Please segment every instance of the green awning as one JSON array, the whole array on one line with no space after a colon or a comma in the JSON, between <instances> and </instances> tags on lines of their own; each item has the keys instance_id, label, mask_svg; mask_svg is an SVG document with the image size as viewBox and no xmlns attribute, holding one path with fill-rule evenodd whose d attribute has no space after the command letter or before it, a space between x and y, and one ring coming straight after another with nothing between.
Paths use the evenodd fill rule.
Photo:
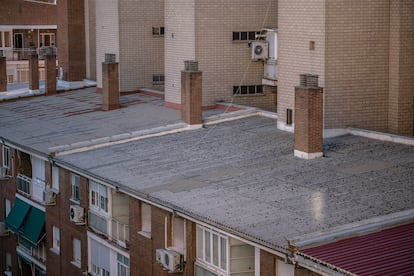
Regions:
<instances>
[{"instance_id":1,"label":"green awning","mask_svg":"<svg viewBox=\"0 0 414 276\"><path fill-rule=\"evenodd\" d=\"M37 245L40 241L40 239L44 236L45 232L45 213L42 211L34 207L32 207L29 213L25 224L24 229L22 236L34 245L37 246Z\"/></svg>"},{"instance_id":2,"label":"green awning","mask_svg":"<svg viewBox=\"0 0 414 276\"><path fill-rule=\"evenodd\" d=\"M31 208L31 206L18 198L17 197L15 203L5 221L6 224L9 229L14 232L17 232L21 226L26 216Z\"/></svg>"}]
</instances>

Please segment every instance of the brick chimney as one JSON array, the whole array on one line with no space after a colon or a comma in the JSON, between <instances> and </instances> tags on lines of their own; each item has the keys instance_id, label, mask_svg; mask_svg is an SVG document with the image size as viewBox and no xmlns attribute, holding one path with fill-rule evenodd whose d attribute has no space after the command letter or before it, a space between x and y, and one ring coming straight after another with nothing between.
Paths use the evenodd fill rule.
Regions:
<instances>
[{"instance_id":1,"label":"brick chimney","mask_svg":"<svg viewBox=\"0 0 414 276\"><path fill-rule=\"evenodd\" d=\"M295 87L295 96L294 133L294 156L304 159L313 159L323 156L323 89L318 86L318 76L316 75L304 74L300 76L300 86Z\"/></svg>"},{"instance_id":2,"label":"brick chimney","mask_svg":"<svg viewBox=\"0 0 414 276\"><path fill-rule=\"evenodd\" d=\"M6 61L6 57L3 56L3 51L0 51L0 92L4 92L7 91L7 78Z\"/></svg>"},{"instance_id":3,"label":"brick chimney","mask_svg":"<svg viewBox=\"0 0 414 276\"><path fill-rule=\"evenodd\" d=\"M198 70L198 61L185 61L185 70L181 72L181 117L183 121L190 125L202 125L202 72Z\"/></svg>"},{"instance_id":4,"label":"brick chimney","mask_svg":"<svg viewBox=\"0 0 414 276\"><path fill-rule=\"evenodd\" d=\"M120 97L119 84L118 63L114 60L117 60L115 54L105 54L105 62L102 63L102 86L103 96L102 110L107 111L117 109L120 107Z\"/></svg>"},{"instance_id":5,"label":"brick chimney","mask_svg":"<svg viewBox=\"0 0 414 276\"><path fill-rule=\"evenodd\" d=\"M44 51L45 61L46 80L45 81L45 94L48 95L52 95L56 94L56 87L57 89L56 80L57 75L56 70L56 51L54 47L46 47Z\"/></svg>"},{"instance_id":6,"label":"brick chimney","mask_svg":"<svg viewBox=\"0 0 414 276\"><path fill-rule=\"evenodd\" d=\"M39 90L39 72L38 59L38 55L36 51L36 49L30 49L29 54L29 90L31 91L35 91Z\"/></svg>"}]
</instances>

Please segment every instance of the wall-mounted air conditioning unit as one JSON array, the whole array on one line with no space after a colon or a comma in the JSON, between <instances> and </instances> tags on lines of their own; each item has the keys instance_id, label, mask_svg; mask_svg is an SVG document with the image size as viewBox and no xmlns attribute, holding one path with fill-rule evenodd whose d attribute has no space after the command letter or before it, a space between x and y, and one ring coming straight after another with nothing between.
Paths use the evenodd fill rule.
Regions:
<instances>
[{"instance_id":1,"label":"wall-mounted air conditioning unit","mask_svg":"<svg viewBox=\"0 0 414 276\"><path fill-rule=\"evenodd\" d=\"M84 217L84 208L78 205L71 205L70 208L70 219L72 222L79 223L83 223L85 222Z\"/></svg>"},{"instance_id":2,"label":"wall-mounted air conditioning unit","mask_svg":"<svg viewBox=\"0 0 414 276\"><path fill-rule=\"evenodd\" d=\"M51 190L47 188L46 188L43 193L43 200L44 204L49 205L53 205L57 202L55 200L56 198L56 194Z\"/></svg>"},{"instance_id":3,"label":"wall-mounted air conditioning unit","mask_svg":"<svg viewBox=\"0 0 414 276\"><path fill-rule=\"evenodd\" d=\"M251 59L254 60L264 60L268 58L269 56L269 49L268 42L266 41L253 41L250 43L251 53Z\"/></svg>"},{"instance_id":4,"label":"wall-mounted air conditioning unit","mask_svg":"<svg viewBox=\"0 0 414 276\"><path fill-rule=\"evenodd\" d=\"M0 224L0 236L8 235L9 232L5 223L6 222L1 221Z\"/></svg>"},{"instance_id":5,"label":"wall-mounted air conditioning unit","mask_svg":"<svg viewBox=\"0 0 414 276\"><path fill-rule=\"evenodd\" d=\"M165 263L165 249L156 249L156 262L162 265Z\"/></svg>"},{"instance_id":6,"label":"wall-mounted air conditioning unit","mask_svg":"<svg viewBox=\"0 0 414 276\"><path fill-rule=\"evenodd\" d=\"M175 251L167 249L156 249L156 261L165 269L172 273L178 272L182 272L183 270L183 256L179 253Z\"/></svg>"}]
</instances>

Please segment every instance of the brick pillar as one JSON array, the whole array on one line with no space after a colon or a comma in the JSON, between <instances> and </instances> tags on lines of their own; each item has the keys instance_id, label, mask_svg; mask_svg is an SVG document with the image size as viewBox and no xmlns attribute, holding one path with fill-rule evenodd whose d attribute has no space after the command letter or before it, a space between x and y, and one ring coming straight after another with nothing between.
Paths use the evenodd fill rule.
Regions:
<instances>
[{"instance_id":1,"label":"brick pillar","mask_svg":"<svg viewBox=\"0 0 414 276\"><path fill-rule=\"evenodd\" d=\"M414 59L414 1L396 0L390 0L390 36L389 69L389 86L388 127L390 132L406 135L414 135Z\"/></svg>"},{"instance_id":2,"label":"brick pillar","mask_svg":"<svg viewBox=\"0 0 414 276\"><path fill-rule=\"evenodd\" d=\"M202 72L198 70L198 63L193 61L185 61L185 70L181 72L181 116L182 120L188 124L193 125L202 124Z\"/></svg>"},{"instance_id":3,"label":"brick pillar","mask_svg":"<svg viewBox=\"0 0 414 276\"><path fill-rule=\"evenodd\" d=\"M6 57L0 56L0 92L4 92L7 91L7 72Z\"/></svg>"},{"instance_id":4,"label":"brick pillar","mask_svg":"<svg viewBox=\"0 0 414 276\"><path fill-rule=\"evenodd\" d=\"M39 90L39 74L38 57L37 53L35 51L29 53L29 90Z\"/></svg>"},{"instance_id":5,"label":"brick pillar","mask_svg":"<svg viewBox=\"0 0 414 276\"><path fill-rule=\"evenodd\" d=\"M115 61L115 55L105 54L105 62L102 63L102 81L103 99L102 110L107 111L116 109L120 107L120 99L119 82L118 65Z\"/></svg>"},{"instance_id":6,"label":"brick pillar","mask_svg":"<svg viewBox=\"0 0 414 276\"><path fill-rule=\"evenodd\" d=\"M82 81L86 76L86 60L85 37L85 19L84 0L61 0L57 1L57 10L57 41L59 64L63 69L63 81Z\"/></svg>"},{"instance_id":7,"label":"brick pillar","mask_svg":"<svg viewBox=\"0 0 414 276\"><path fill-rule=\"evenodd\" d=\"M301 75L301 81L301 86L295 87L295 96L294 133L294 156L305 159L313 159L323 156L323 89L317 86L317 77L312 75ZM306 83L306 77L309 80L316 78L316 83ZM303 76L305 83L302 80Z\"/></svg>"},{"instance_id":8,"label":"brick pillar","mask_svg":"<svg viewBox=\"0 0 414 276\"><path fill-rule=\"evenodd\" d=\"M49 48L48 48L46 53L45 56L45 69L46 73L45 90L45 94L47 95L51 95L56 94L56 55L52 47L51 47Z\"/></svg>"}]
</instances>

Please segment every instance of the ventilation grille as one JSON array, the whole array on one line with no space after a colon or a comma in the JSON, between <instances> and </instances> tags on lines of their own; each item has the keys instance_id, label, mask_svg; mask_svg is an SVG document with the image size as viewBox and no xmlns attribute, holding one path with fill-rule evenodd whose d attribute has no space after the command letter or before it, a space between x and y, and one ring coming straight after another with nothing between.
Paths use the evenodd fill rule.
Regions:
<instances>
[{"instance_id":1,"label":"ventilation grille","mask_svg":"<svg viewBox=\"0 0 414 276\"><path fill-rule=\"evenodd\" d=\"M300 86L305 87L318 87L318 75L306 74L301 74L300 77Z\"/></svg>"},{"instance_id":2,"label":"ventilation grille","mask_svg":"<svg viewBox=\"0 0 414 276\"><path fill-rule=\"evenodd\" d=\"M105 53L105 63L115 63L116 61L116 55L114 54Z\"/></svg>"}]
</instances>

